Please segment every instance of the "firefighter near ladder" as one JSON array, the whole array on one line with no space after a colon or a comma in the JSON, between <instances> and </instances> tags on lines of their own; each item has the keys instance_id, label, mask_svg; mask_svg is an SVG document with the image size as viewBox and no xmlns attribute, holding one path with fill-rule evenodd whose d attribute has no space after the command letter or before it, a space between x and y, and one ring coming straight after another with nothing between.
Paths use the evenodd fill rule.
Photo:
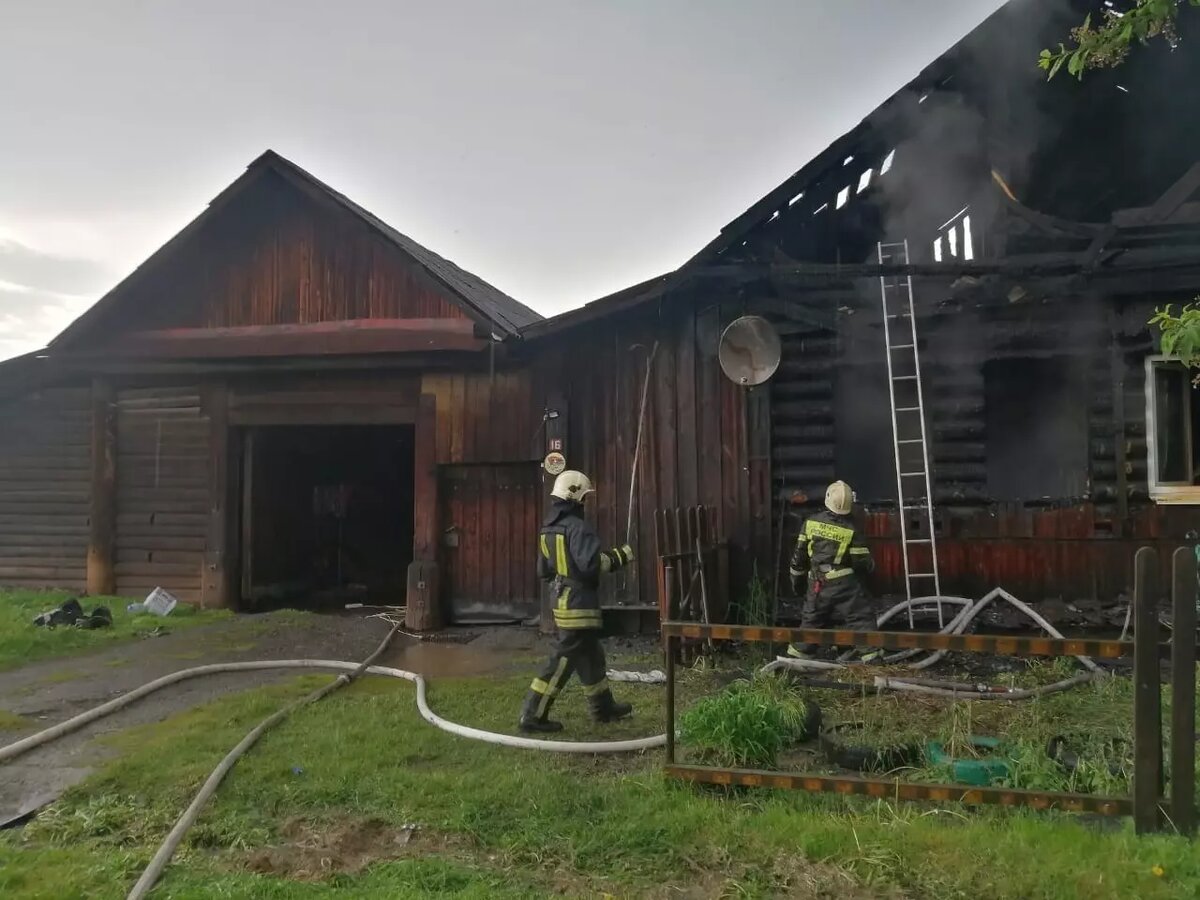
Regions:
<instances>
[{"instance_id":1,"label":"firefighter near ladder","mask_svg":"<svg viewBox=\"0 0 1200 900\"><path fill-rule=\"evenodd\" d=\"M861 579L873 571L874 565L868 548L861 544L852 521L853 492L845 482L837 481L828 486L824 509L805 520L790 560L789 573L793 593L798 596L804 590L804 602L801 613L801 627L815 629L840 627L861 631L875 630L876 620L870 600ZM811 658L818 652L817 644L788 647L789 655L800 658ZM860 648L859 652L862 662L874 662L881 653Z\"/></svg>"},{"instance_id":2,"label":"firefighter near ladder","mask_svg":"<svg viewBox=\"0 0 1200 900\"><path fill-rule=\"evenodd\" d=\"M596 721L609 722L631 715L632 705L614 701L606 676L606 658L601 644L602 622L598 591L600 575L620 570L634 560L631 546L603 550L595 530L584 518L584 500L595 491L589 479L579 471L565 471L557 477L552 490L553 506L538 534L538 577L553 584L554 610L557 638L552 654L532 682L520 713L519 728L525 732L558 732L563 725L549 719L551 708L572 674L577 674L586 694L591 715Z\"/></svg>"}]
</instances>

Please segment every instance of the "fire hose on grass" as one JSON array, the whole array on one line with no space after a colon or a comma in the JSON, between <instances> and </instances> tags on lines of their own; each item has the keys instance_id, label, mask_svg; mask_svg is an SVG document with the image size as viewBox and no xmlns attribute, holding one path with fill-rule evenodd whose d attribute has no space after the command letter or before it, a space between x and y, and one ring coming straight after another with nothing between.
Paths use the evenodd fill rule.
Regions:
<instances>
[{"instance_id":1,"label":"fire hose on grass","mask_svg":"<svg viewBox=\"0 0 1200 900\"><path fill-rule=\"evenodd\" d=\"M275 712L248 733L215 768L187 809L181 816L128 896L128 900L140 900L152 889L183 838L221 782L242 755L268 730L296 709L319 700L363 674L380 675L408 680L416 685L416 706L424 719L435 727L460 737L520 749L582 754L624 753L652 749L666 744L666 734L638 739L597 742L552 741L495 733L454 723L439 716L430 709L427 699L427 685L424 677L415 672L372 664L384 651L399 629L397 624L370 656L361 663L316 659L265 660L204 665L171 673L70 719L0 749L0 762L6 761L81 728L167 686L198 676L221 673L289 668L342 670L349 673L340 675L332 682Z\"/></svg>"},{"instance_id":2,"label":"fire hose on grass","mask_svg":"<svg viewBox=\"0 0 1200 900\"><path fill-rule=\"evenodd\" d=\"M417 708L424 719L435 727L464 738L521 749L586 754L634 752L666 745L666 734L639 739L598 742L551 741L490 732L451 722L435 714L428 705L426 680L418 673L374 664L400 629L396 623L375 651L361 663L315 659L268 660L213 664L194 667L166 675L50 728L0 748L0 762L4 762L76 730L165 687L197 676L229 672L287 668L344 670L334 681L277 711L251 730L220 762L183 813L128 896L128 900L140 900L150 892L203 807L238 760L267 731L294 710L317 701L366 673L404 679L415 683ZM1013 691L945 682L877 677L874 684L879 688L957 698L1020 699L1065 689L1086 682L1102 671L1089 657L1078 657L1091 671L1057 683L1028 690ZM902 611L935 603L951 602L964 608L942 629L942 633L962 634L973 619L998 596L1023 611L1055 638L1063 636L1041 616L1004 590L996 589L975 603L964 598L920 598L897 604L877 619L880 626ZM843 669L839 663L781 658L764 666L763 672L784 668ZM634 673L612 673L620 680L657 682L656 672L644 677ZM914 670L927 667L946 655L942 650L911 666ZM912 650L890 655L890 661L912 657Z\"/></svg>"}]
</instances>

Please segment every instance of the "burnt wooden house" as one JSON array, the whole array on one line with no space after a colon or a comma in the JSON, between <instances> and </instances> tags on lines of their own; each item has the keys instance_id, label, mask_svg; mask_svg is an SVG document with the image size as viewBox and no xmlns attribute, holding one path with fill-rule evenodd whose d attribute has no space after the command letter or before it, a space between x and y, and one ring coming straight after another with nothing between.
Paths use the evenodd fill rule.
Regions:
<instances>
[{"instance_id":1,"label":"burnt wooden house","mask_svg":"<svg viewBox=\"0 0 1200 900\"><path fill-rule=\"evenodd\" d=\"M905 590L899 516L904 512L910 537L937 539L942 592L974 597L998 585L1029 599L1110 603L1131 585L1133 551L1146 543L1175 547L1199 526L1190 505L1200 502L1198 398L1182 368L1157 356L1148 320L1158 306L1200 296L1200 122L1194 114L1200 77L1200 32L1186 15L1177 49L1163 42L1140 49L1120 68L1047 81L1035 64L1039 51L1109 5L1085 0L1012 0L819 155L748 209L677 271L522 331L526 353L553 340L567 361L586 353L596 364L574 374L571 434L582 465L621 489L601 499L602 520L614 531L623 523L624 472L636 434L637 385L649 346L659 340L651 391L650 454L641 471L643 553L651 524L646 507L703 504L713 508L732 549L734 596L755 572L770 582L798 518L782 503L798 493L814 505L835 477L854 485L879 564L873 588L895 594ZM932 519L900 508L896 475L914 461L894 448L889 378L882 291L910 277L923 384L934 512ZM743 313L767 317L782 335L782 364L769 384L746 391L723 378L715 361L722 328ZM908 243L907 263L890 250L880 244Z\"/></svg>"},{"instance_id":2,"label":"burnt wooden house","mask_svg":"<svg viewBox=\"0 0 1200 900\"><path fill-rule=\"evenodd\" d=\"M798 494L817 501L835 477L853 484L879 564L874 590L904 591L898 499L880 280L911 279L928 440L942 592L971 596L1000 585L1024 598L1111 601L1130 585L1133 549L1148 543L1178 544L1197 525L1190 504L1200 502L1199 404L1183 369L1158 357L1147 321L1156 306L1200 295L1199 35L1185 25L1179 49L1150 45L1118 69L1046 82L1032 61L1100 2L1013 0L851 130L747 210L677 270L549 320L410 240L288 161L268 152L191 224L42 352L0 365L0 583L140 595L159 585L194 603L252 608L265 602L360 596L402 603L408 562L436 563L437 580L426 585L447 620L524 620L538 610L533 537L548 486L540 461L553 449L597 480L596 524L615 543L631 521L639 566L605 587L605 603L628 620L654 621L656 598L654 510L705 505L729 549L729 579L718 591L736 599L755 573L770 585L795 521L783 503ZM782 364L767 385L746 389L723 377L716 355L724 328L746 313L768 317L782 337ZM630 481L646 368L650 383L632 511ZM880 259L879 244L906 241L908 260Z\"/></svg>"}]
</instances>

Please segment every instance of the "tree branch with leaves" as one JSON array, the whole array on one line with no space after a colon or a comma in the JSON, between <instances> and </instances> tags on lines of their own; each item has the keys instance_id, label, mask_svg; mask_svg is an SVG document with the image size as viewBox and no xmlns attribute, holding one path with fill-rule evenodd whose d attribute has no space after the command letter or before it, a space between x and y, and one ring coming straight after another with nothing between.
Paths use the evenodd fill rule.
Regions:
<instances>
[{"instance_id":1,"label":"tree branch with leaves","mask_svg":"<svg viewBox=\"0 0 1200 900\"><path fill-rule=\"evenodd\" d=\"M1112 9L1103 10L1099 26L1094 25L1092 14L1070 32L1070 45L1059 43L1057 50L1043 49L1038 60L1039 67L1048 73L1048 79L1053 78L1065 65L1069 73L1081 79L1087 70L1117 67L1123 63L1134 45L1143 45L1154 39L1165 39L1173 49L1180 39L1175 24L1184 5L1200 9L1200 0L1136 0L1135 6L1123 12Z\"/></svg>"},{"instance_id":2,"label":"tree branch with leaves","mask_svg":"<svg viewBox=\"0 0 1200 900\"><path fill-rule=\"evenodd\" d=\"M1190 369L1200 370L1200 297L1194 302L1183 306L1178 316L1174 314L1172 305L1156 309L1155 315L1147 323L1153 328L1157 326L1160 332L1160 344L1163 355L1177 359Z\"/></svg>"}]
</instances>

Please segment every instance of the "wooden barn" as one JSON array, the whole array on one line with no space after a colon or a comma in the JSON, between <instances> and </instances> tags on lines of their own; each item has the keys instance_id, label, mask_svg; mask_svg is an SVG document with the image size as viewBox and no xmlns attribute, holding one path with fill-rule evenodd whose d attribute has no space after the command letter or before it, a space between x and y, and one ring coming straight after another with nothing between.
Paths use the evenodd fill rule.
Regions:
<instances>
[{"instance_id":1,"label":"wooden barn","mask_svg":"<svg viewBox=\"0 0 1200 900\"><path fill-rule=\"evenodd\" d=\"M450 567L441 589L455 610L522 618L537 610L538 589L529 564L542 495L534 443L540 421L526 381L502 369L500 348L541 317L500 291L400 234L288 161L268 151L187 227L41 352L0 367L5 402L0 409L0 582L137 596L161 585L186 601L213 606L340 599L403 603L408 562L433 559L438 545L449 555L489 553ZM464 531L457 549L443 539L443 528Z\"/></svg>"},{"instance_id":2,"label":"wooden barn","mask_svg":"<svg viewBox=\"0 0 1200 900\"><path fill-rule=\"evenodd\" d=\"M159 585L194 603L252 609L271 603L428 600L446 621L525 621L539 611L533 542L548 483L540 462L553 449L598 481L597 525L615 544L632 528L640 564L604 588L615 621L652 623L657 609L655 510L705 506L728 551L717 614L756 577L771 587L804 497L812 504L835 477L852 483L880 565L873 589L902 594L936 542L941 592L972 597L999 585L1028 600L1111 602L1130 586L1133 549L1149 542L1175 547L1197 526L1189 505L1200 501L1199 404L1183 369L1157 357L1147 321L1156 306L1200 295L1200 122L1195 116L1200 34L1187 30L1179 47L1147 46L1119 69L1047 82L1031 62L1099 2L1013 0L855 127L755 204L678 270L549 320L405 237L285 159L268 152L191 224L42 352L0 365L0 583L141 595ZM769 383L747 389L723 376L717 353L726 326L744 314L768 318L782 340L781 364ZM635 491L629 491L644 382L649 384ZM929 466L908 433L924 422ZM922 478L902 495L896 484L917 465ZM919 371L922 397L902 393Z\"/></svg>"}]
</instances>

